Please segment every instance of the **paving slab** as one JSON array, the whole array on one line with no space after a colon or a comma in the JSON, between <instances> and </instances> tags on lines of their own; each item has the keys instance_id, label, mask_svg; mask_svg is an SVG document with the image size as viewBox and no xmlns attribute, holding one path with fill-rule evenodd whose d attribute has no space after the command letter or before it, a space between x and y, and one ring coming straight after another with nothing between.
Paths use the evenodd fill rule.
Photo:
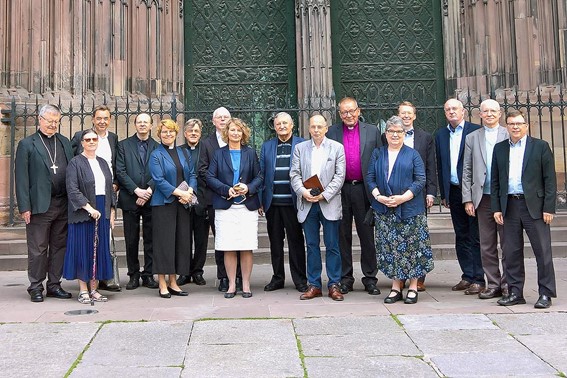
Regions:
<instances>
[{"instance_id":1,"label":"paving slab","mask_svg":"<svg viewBox=\"0 0 567 378\"><path fill-rule=\"evenodd\" d=\"M564 375L567 374L567 338L565 333L559 333L555 334L536 335L522 336L517 336L516 339L531 351L554 368L563 373Z\"/></svg>"},{"instance_id":2,"label":"paving slab","mask_svg":"<svg viewBox=\"0 0 567 378\"><path fill-rule=\"evenodd\" d=\"M537 312L526 314L491 314L487 316L495 322L497 326L514 335L553 335L560 334L567 338L567 313L561 312L548 313Z\"/></svg>"},{"instance_id":3,"label":"paving slab","mask_svg":"<svg viewBox=\"0 0 567 378\"><path fill-rule=\"evenodd\" d=\"M198 375L210 377L242 377L255 376L278 377L303 377L303 371L292 323L289 319L274 319L270 320L211 320L195 322L186 357L186 368L181 376L192 377Z\"/></svg>"},{"instance_id":4,"label":"paving slab","mask_svg":"<svg viewBox=\"0 0 567 378\"><path fill-rule=\"evenodd\" d=\"M26 323L22 324L0 324L0 370L3 377L60 377L64 376L77 358L95 335L101 325L92 323L72 324L61 324Z\"/></svg>"},{"instance_id":5,"label":"paving slab","mask_svg":"<svg viewBox=\"0 0 567 378\"><path fill-rule=\"evenodd\" d=\"M320 318L298 319L294 320L295 331L299 336L320 335L351 335L370 334L368 335L380 334L403 333L402 329L391 316L363 317L357 316L345 318L341 317L333 318Z\"/></svg>"},{"instance_id":6,"label":"paving slab","mask_svg":"<svg viewBox=\"0 0 567 378\"><path fill-rule=\"evenodd\" d=\"M181 377L182 367L123 367L83 365L78 365L69 376L73 378L111 377L130 378L150 377L171 378L177 378Z\"/></svg>"},{"instance_id":7,"label":"paving slab","mask_svg":"<svg viewBox=\"0 0 567 378\"><path fill-rule=\"evenodd\" d=\"M505 351L486 351L482 353L458 354L448 354L431 357L431 361L442 374L443 376L454 377L477 377L481 376L490 377L519 376L543 376L552 377L557 375L558 371L529 351L527 350L520 352L508 353Z\"/></svg>"},{"instance_id":8,"label":"paving slab","mask_svg":"<svg viewBox=\"0 0 567 378\"><path fill-rule=\"evenodd\" d=\"M307 374L308 378L333 378L356 377L406 377L410 378L421 377L439 377L433 368L421 359L416 357L400 356L376 356L374 357L353 357L346 359L342 357L310 357L305 359Z\"/></svg>"},{"instance_id":9,"label":"paving slab","mask_svg":"<svg viewBox=\"0 0 567 378\"><path fill-rule=\"evenodd\" d=\"M443 314L439 315L402 315L398 316L398 319L406 330L416 331L431 330L460 330L469 329L473 330L490 329L498 329L486 315L480 314Z\"/></svg>"},{"instance_id":10,"label":"paving slab","mask_svg":"<svg viewBox=\"0 0 567 378\"><path fill-rule=\"evenodd\" d=\"M145 322L118 322L103 325L78 365L82 368L87 368L91 366L132 367L156 367L183 366L186 349L192 329L192 322L153 322L149 324Z\"/></svg>"}]
</instances>

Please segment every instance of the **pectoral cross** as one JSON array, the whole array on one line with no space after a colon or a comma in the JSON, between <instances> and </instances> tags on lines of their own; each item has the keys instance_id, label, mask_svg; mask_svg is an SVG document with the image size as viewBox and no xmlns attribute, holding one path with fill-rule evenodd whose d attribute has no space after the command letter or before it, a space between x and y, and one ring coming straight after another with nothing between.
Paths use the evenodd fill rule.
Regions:
<instances>
[{"instance_id":1,"label":"pectoral cross","mask_svg":"<svg viewBox=\"0 0 567 378\"><path fill-rule=\"evenodd\" d=\"M55 171L59 168L58 167L54 162L53 164L50 168L53 170L54 174L58 173Z\"/></svg>"}]
</instances>

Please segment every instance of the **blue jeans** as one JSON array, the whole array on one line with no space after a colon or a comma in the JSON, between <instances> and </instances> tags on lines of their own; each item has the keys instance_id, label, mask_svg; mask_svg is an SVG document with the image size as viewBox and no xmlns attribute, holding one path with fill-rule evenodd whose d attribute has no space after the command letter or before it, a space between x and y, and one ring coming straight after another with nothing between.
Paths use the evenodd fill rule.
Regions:
<instances>
[{"instance_id":1,"label":"blue jeans","mask_svg":"<svg viewBox=\"0 0 567 378\"><path fill-rule=\"evenodd\" d=\"M307 278L309 285L322 289L321 272L322 274L322 263L320 245L320 225L323 225L323 234L326 253L326 270L328 278L328 288L332 285L340 282L342 270L341 258L339 246L339 232L340 220L334 221L327 220L322 213L318 203L314 203L311 208L303 224L307 249Z\"/></svg>"}]
</instances>

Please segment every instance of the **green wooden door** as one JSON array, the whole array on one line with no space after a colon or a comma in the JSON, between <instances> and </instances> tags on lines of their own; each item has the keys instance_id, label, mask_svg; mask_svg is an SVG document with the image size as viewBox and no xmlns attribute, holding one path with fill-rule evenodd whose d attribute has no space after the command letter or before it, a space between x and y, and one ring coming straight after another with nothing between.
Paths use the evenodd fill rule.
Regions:
<instances>
[{"instance_id":1,"label":"green wooden door","mask_svg":"<svg viewBox=\"0 0 567 378\"><path fill-rule=\"evenodd\" d=\"M368 122L376 124L397 113L397 105L402 101L411 101L417 108L416 126L433 132L444 120L442 106L445 100L440 0L331 0L331 7L333 59L333 80L337 100L346 96L356 97L363 110L363 115Z\"/></svg>"},{"instance_id":2,"label":"green wooden door","mask_svg":"<svg viewBox=\"0 0 567 378\"><path fill-rule=\"evenodd\" d=\"M199 111L211 111L223 105L230 110L233 115L241 118L251 126L253 133L252 142L258 148L265 139L271 137L273 133L267 122L274 109L295 108L297 100L295 38L294 2L286 0L190 0L185 2L185 104L187 109ZM205 119L210 126L210 112L209 117Z\"/></svg>"}]
</instances>

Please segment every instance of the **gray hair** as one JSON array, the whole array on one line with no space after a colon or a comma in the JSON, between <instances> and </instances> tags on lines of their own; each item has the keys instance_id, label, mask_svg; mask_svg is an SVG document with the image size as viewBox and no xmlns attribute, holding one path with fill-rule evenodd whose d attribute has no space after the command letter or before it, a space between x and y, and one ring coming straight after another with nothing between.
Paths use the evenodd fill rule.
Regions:
<instances>
[{"instance_id":1,"label":"gray hair","mask_svg":"<svg viewBox=\"0 0 567 378\"><path fill-rule=\"evenodd\" d=\"M387 130L394 126L398 126L402 128L403 128L403 122L401 118L395 115L391 117L386 121L386 125L385 129Z\"/></svg>"},{"instance_id":2,"label":"gray hair","mask_svg":"<svg viewBox=\"0 0 567 378\"><path fill-rule=\"evenodd\" d=\"M293 120L290 114L289 114L285 112L278 112L274 117L274 125L278 118L287 118L291 125L293 126L294 124Z\"/></svg>"},{"instance_id":3,"label":"gray hair","mask_svg":"<svg viewBox=\"0 0 567 378\"><path fill-rule=\"evenodd\" d=\"M41 107L38 115L41 117L42 117L48 113L61 115L61 110L55 105L50 104L46 104Z\"/></svg>"},{"instance_id":4,"label":"gray hair","mask_svg":"<svg viewBox=\"0 0 567 378\"><path fill-rule=\"evenodd\" d=\"M231 115L229 111L224 107L218 107L213 113L213 118L217 117L221 113L227 113L230 118L231 116Z\"/></svg>"},{"instance_id":5,"label":"gray hair","mask_svg":"<svg viewBox=\"0 0 567 378\"><path fill-rule=\"evenodd\" d=\"M198 126L202 131L203 126L201 120L194 118L187 120L184 126L184 131L188 131L186 130L191 129L195 126Z\"/></svg>"}]
</instances>

